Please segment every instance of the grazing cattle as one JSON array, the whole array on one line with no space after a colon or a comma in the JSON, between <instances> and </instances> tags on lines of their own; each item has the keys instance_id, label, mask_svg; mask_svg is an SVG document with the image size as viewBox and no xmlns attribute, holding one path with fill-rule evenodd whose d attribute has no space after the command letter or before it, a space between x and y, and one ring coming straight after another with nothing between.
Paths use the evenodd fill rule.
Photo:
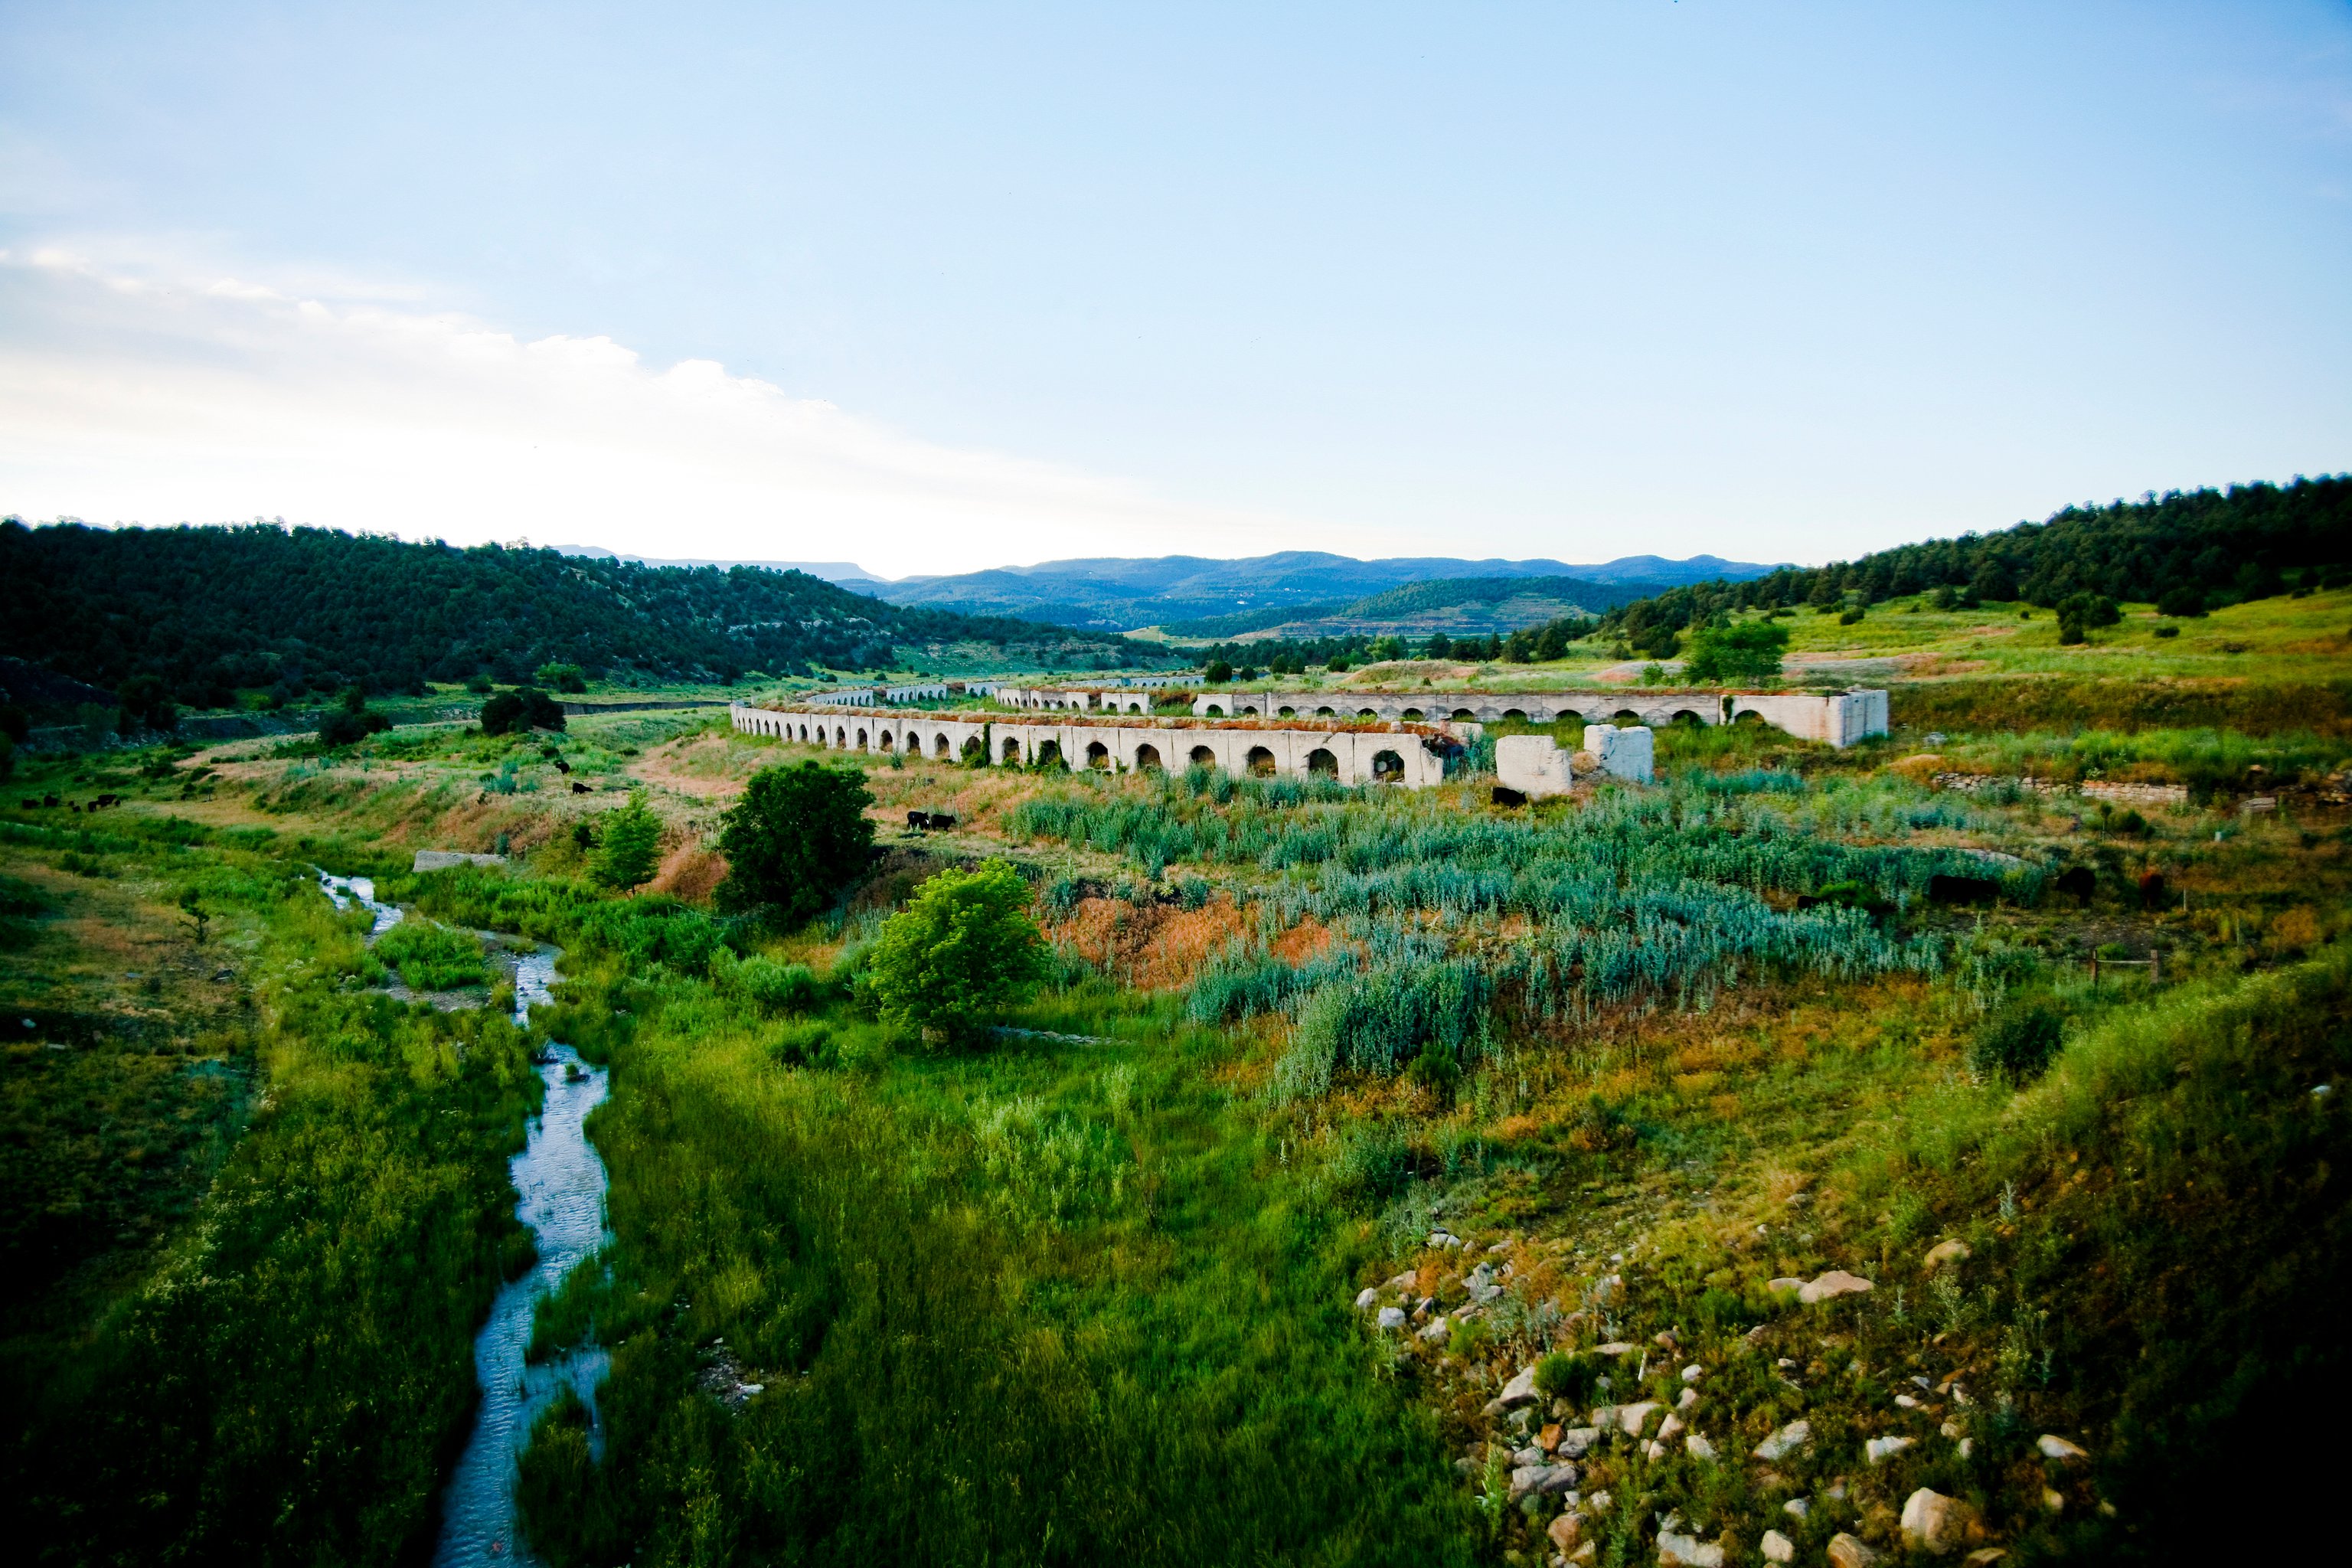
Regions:
<instances>
[{"instance_id":1,"label":"grazing cattle","mask_svg":"<svg viewBox=\"0 0 2352 1568\"><path fill-rule=\"evenodd\" d=\"M553 764L560 773L567 774L572 771L569 763L559 757L555 759Z\"/></svg>"},{"instance_id":2,"label":"grazing cattle","mask_svg":"<svg viewBox=\"0 0 2352 1568\"><path fill-rule=\"evenodd\" d=\"M1999 897L2000 884L1994 879L1937 874L1929 878L1928 897L1933 902L1951 904L1973 904L1992 902Z\"/></svg>"},{"instance_id":3,"label":"grazing cattle","mask_svg":"<svg viewBox=\"0 0 2352 1568\"><path fill-rule=\"evenodd\" d=\"M957 819L953 815L933 813L929 815L929 826L934 830L950 830L955 827Z\"/></svg>"},{"instance_id":4,"label":"grazing cattle","mask_svg":"<svg viewBox=\"0 0 2352 1568\"><path fill-rule=\"evenodd\" d=\"M2075 866L2058 875L2054 885L2059 891L2074 898L2080 906L2087 906L2095 892L2096 879L2095 872L2088 867Z\"/></svg>"},{"instance_id":5,"label":"grazing cattle","mask_svg":"<svg viewBox=\"0 0 2352 1568\"><path fill-rule=\"evenodd\" d=\"M929 827L929 813L919 810L910 810L906 813L908 828L911 830L923 830Z\"/></svg>"},{"instance_id":6,"label":"grazing cattle","mask_svg":"<svg viewBox=\"0 0 2352 1568\"><path fill-rule=\"evenodd\" d=\"M591 786L583 783L573 781L570 786L572 793L577 795L586 795L592 793Z\"/></svg>"},{"instance_id":7,"label":"grazing cattle","mask_svg":"<svg viewBox=\"0 0 2352 1568\"><path fill-rule=\"evenodd\" d=\"M957 819L951 815L932 813L918 810L909 810L907 815L908 828L918 830L945 830L954 828Z\"/></svg>"},{"instance_id":8,"label":"grazing cattle","mask_svg":"<svg viewBox=\"0 0 2352 1568\"><path fill-rule=\"evenodd\" d=\"M47 807L51 808L57 807L61 804L60 797L55 795L47 795L43 798L42 805Z\"/></svg>"},{"instance_id":9,"label":"grazing cattle","mask_svg":"<svg viewBox=\"0 0 2352 1568\"><path fill-rule=\"evenodd\" d=\"M1491 790L1491 805L1503 807L1518 807L1527 804L1528 796L1523 791L1496 784Z\"/></svg>"},{"instance_id":10,"label":"grazing cattle","mask_svg":"<svg viewBox=\"0 0 2352 1568\"><path fill-rule=\"evenodd\" d=\"M2163 907L2167 892L2166 880L2162 873L2151 870L2141 875L2137 881L2144 909L2154 910Z\"/></svg>"},{"instance_id":11,"label":"grazing cattle","mask_svg":"<svg viewBox=\"0 0 2352 1568\"><path fill-rule=\"evenodd\" d=\"M99 807L111 807L120 804L121 796L111 794L99 795L93 804Z\"/></svg>"}]
</instances>

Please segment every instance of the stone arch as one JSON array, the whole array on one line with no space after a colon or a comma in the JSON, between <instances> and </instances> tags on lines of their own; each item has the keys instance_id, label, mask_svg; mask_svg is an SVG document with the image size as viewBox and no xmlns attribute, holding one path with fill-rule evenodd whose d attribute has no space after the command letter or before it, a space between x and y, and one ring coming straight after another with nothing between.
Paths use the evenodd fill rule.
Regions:
<instances>
[{"instance_id":1,"label":"stone arch","mask_svg":"<svg viewBox=\"0 0 2352 1568\"><path fill-rule=\"evenodd\" d=\"M1273 776L1276 771L1276 763L1273 752L1265 746L1255 746L1250 749L1245 758L1245 769L1251 775L1263 777Z\"/></svg>"},{"instance_id":2,"label":"stone arch","mask_svg":"<svg viewBox=\"0 0 2352 1568\"><path fill-rule=\"evenodd\" d=\"M1189 766L1213 768L1218 763L1214 751L1207 745L1195 745L1191 751L1189 757Z\"/></svg>"},{"instance_id":3,"label":"stone arch","mask_svg":"<svg viewBox=\"0 0 2352 1568\"><path fill-rule=\"evenodd\" d=\"M1281 707L1277 710L1277 716L1288 718L1296 716L1297 710L1294 706L1286 705Z\"/></svg>"},{"instance_id":4,"label":"stone arch","mask_svg":"<svg viewBox=\"0 0 2352 1568\"><path fill-rule=\"evenodd\" d=\"M1020 763L1022 751L1020 740L1016 737L1008 737L1003 742L1002 759L1004 763Z\"/></svg>"},{"instance_id":5,"label":"stone arch","mask_svg":"<svg viewBox=\"0 0 2352 1568\"><path fill-rule=\"evenodd\" d=\"M861 727L856 732L856 743L860 750L866 749L869 745L868 732Z\"/></svg>"},{"instance_id":6,"label":"stone arch","mask_svg":"<svg viewBox=\"0 0 2352 1568\"><path fill-rule=\"evenodd\" d=\"M1402 783L1404 775L1404 765L1402 756L1395 751L1384 750L1375 753L1372 762L1372 774L1374 781L1381 783Z\"/></svg>"},{"instance_id":7,"label":"stone arch","mask_svg":"<svg viewBox=\"0 0 2352 1568\"><path fill-rule=\"evenodd\" d=\"M802 723L799 727L799 739L803 742L808 742L810 736L810 732L807 725Z\"/></svg>"},{"instance_id":8,"label":"stone arch","mask_svg":"<svg viewBox=\"0 0 2352 1568\"><path fill-rule=\"evenodd\" d=\"M1239 716L1247 717L1258 717L1258 710L1255 705L1242 707L1239 711Z\"/></svg>"},{"instance_id":9,"label":"stone arch","mask_svg":"<svg viewBox=\"0 0 2352 1568\"><path fill-rule=\"evenodd\" d=\"M1087 769L1094 770L1108 771L1111 766L1111 757L1108 746L1100 741L1094 741L1086 745L1085 761Z\"/></svg>"},{"instance_id":10,"label":"stone arch","mask_svg":"<svg viewBox=\"0 0 2352 1568\"><path fill-rule=\"evenodd\" d=\"M1417 708L1406 708L1401 715L1401 721L1406 722L1423 722L1426 719L1423 711Z\"/></svg>"},{"instance_id":11,"label":"stone arch","mask_svg":"<svg viewBox=\"0 0 2352 1568\"><path fill-rule=\"evenodd\" d=\"M1138 771L1164 772L1160 754L1155 745L1144 743L1137 746L1134 765Z\"/></svg>"},{"instance_id":12,"label":"stone arch","mask_svg":"<svg viewBox=\"0 0 2352 1568\"><path fill-rule=\"evenodd\" d=\"M1316 711L1316 716L1322 718L1337 718L1337 713L1334 708L1328 705L1318 707Z\"/></svg>"},{"instance_id":13,"label":"stone arch","mask_svg":"<svg viewBox=\"0 0 2352 1568\"><path fill-rule=\"evenodd\" d=\"M1307 758L1307 769L1309 774L1337 777L1339 769L1337 756L1328 748L1318 747L1310 752Z\"/></svg>"},{"instance_id":14,"label":"stone arch","mask_svg":"<svg viewBox=\"0 0 2352 1568\"><path fill-rule=\"evenodd\" d=\"M1622 723L1628 721L1639 725L1642 717L1636 710L1630 709L1620 709L1612 717L1612 721Z\"/></svg>"},{"instance_id":15,"label":"stone arch","mask_svg":"<svg viewBox=\"0 0 2352 1568\"><path fill-rule=\"evenodd\" d=\"M1689 709L1680 709L1673 713L1671 722L1676 725L1693 728L1702 727L1704 721L1700 713Z\"/></svg>"},{"instance_id":16,"label":"stone arch","mask_svg":"<svg viewBox=\"0 0 2352 1568\"><path fill-rule=\"evenodd\" d=\"M1380 716L1375 710L1368 707L1359 710L1356 716L1359 720L1378 720Z\"/></svg>"},{"instance_id":17,"label":"stone arch","mask_svg":"<svg viewBox=\"0 0 2352 1568\"><path fill-rule=\"evenodd\" d=\"M1738 713L1734 720L1735 726L1743 727L1762 727L1766 721L1760 713L1753 710L1747 710Z\"/></svg>"},{"instance_id":18,"label":"stone arch","mask_svg":"<svg viewBox=\"0 0 2352 1568\"><path fill-rule=\"evenodd\" d=\"M878 731L877 742L878 749L886 753L894 750L892 732L886 729Z\"/></svg>"},{"instance_id":19,"label":"stone arch","mask_svg":"<svg viewBox=\"0 0 2352 1568\"><path fill-rule=\"evenodd\" d=\"M1453 710L1450 715L1451 719L1456 721L1475 721L1476 716L1473 710L1464 707Z\"/></svg>"},{"instance_id":20,"label":"stone arch","mask_svg":"<svg viewBox=\"0 0 2352 1568\"><path fill-rule=\"evenodd\" d=\"M1042 767L1064 763L1057 740L1048 739L1035 748L1033 760L1035 764Z\"/></svg>"},{"instance_id":21,"label":"stone arch","mask_svg":"<svg viewBox=\"0 0 2352 1568\"><path fill-rule=\"evenodd\" d=\"M934 750L935 757L940 760L951 760L952 753L950 737L944 731L937 735Z\"/></svg>"},{"instance_id":22,"label":"stone arch","mask_svg":"<svg viewBox=\"0 0 2352 1568\"><path fill-rule=\"evenodd\" d=\"M1524 710L1517 708L1507 708L1503 712L1502 717L1505 721L1526 721L1529 716Z\"/></svg>"},{"instance_id":23,"label":"stone arch","mask_svg":"<svg viewBox=\"0 0 2352 1568\"><path fill-rule=\"evenodd\" d=\"M1213 702L1206 705L1205 713L1210 716L1223 717L1226 713L1225 708L1222 703Z\"/></svg>"}]
</instances>

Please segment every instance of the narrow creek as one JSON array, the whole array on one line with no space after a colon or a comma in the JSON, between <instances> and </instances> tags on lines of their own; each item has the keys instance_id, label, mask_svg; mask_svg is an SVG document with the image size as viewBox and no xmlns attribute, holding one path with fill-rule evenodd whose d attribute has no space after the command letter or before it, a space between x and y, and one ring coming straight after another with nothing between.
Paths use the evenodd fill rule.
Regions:
<instances>
[{"instance_id":1,"label":"narrow creek","mask_svg":"<svg viewBox=\"0 0 2352 1568\"><path fill-rule=\"evenodd\" d=\"M445 1489L436 1568L536 1563L517 1530L515 1496L518 1460L536 1419L569 1386L591 1409L591 1449L601 1449L601 1426L594 1418L594 1391L607 1369L608 1352L592 1343L535 1365L526 1363L537 1303L605 1241L606 1171L584 1132L584 1120L607 1093L608 1072L583 1063L570 1047L551 1044L539 1067L547 1089L541 1111L528 1128L526 1149L510 1161L510 1178L520 1196L517 1215L534 1234L539 1261L526 1275L503 1286L476 1342L475 1363L480 1399L475 1429ZM514 952L515 1020L523 1024L533 1004L551 1002L559 949ZM400 921L403 911L376 900L370 879L332 877L320 871L320 884L339 910L357 902L375 916L370 940Z\"/></svg>"}]
</instances>

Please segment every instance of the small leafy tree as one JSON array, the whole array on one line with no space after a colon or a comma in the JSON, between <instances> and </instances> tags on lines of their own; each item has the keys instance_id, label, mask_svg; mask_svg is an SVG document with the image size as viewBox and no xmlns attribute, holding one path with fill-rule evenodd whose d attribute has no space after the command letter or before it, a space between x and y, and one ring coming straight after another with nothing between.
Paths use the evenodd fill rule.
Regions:
<instances>
[{"instance_id":1,"label":"small leafy tree","mask_svg":"<svg viewBox=\"0 0 2352 1568\"><path fill-rule=\"evenodd\" d=\"M1737 625L1702 629L1693 636L1684 674L1692 682L1712 684L1762 684L1779 678L1790 633L1786 627L1769 621L1757 620Z\"/></svg>"},{"instance_id":2,"label":"small leafy tree","mask_svg":"<svg viewBox=\"0 0 2352 1568\"><path fill-rule=\"evenodd\" d=\"M177 724L177 710L163 680L153 674L139 674L125 681L116 693L121 729L126 734L140 727L167 732Z\"/></svg>"},{"instance_id":3,"label":"small leafy tree","mask_svg":"<svg viewBox=\"0 0 2352 1568\"><path fill-rule=\"evenodd\" d=\"M1234 678L1234 669L1230 663L1223 659L1211 659L1204 668L1204 679L1210 684L1220 684L1231 681Z\"/></svg>"},{"instance_id":4,"label":"small leafy tree","mask_svg":"<svg viewBox=\"0 0 2352 1568\"><path fill-rule=\"evenodd\" d=\"M987 1016L1019 999L1045 974L1047 951L1044 935L1027 913L1031 889L1010 864L995 858L971 871L944 870L923 883L907 909L887 921L871 956L872 991L885 1019L919 1028L927 1039L950 1041L969 1037Z\"/></svg>"},{"instance_id":5,"label":"small leafy tree","mask_svg":"<svg viewBox=\"0 0 2352 1568\"><path fill-rule=\"evenodd\" d=\"M592 874L605 886L623 890L632 889L651 879L657 867L661 825L651 809L645 791L633 791L625 805L606 815Z\"/></svg>"},{"instance_id":6,"label":"small leafy tree","mask_svg":"<svg viewBox=\"0 0 2352 1568\"><path fill-rule=\"evenodd\" d=\"M762 912L784 926L797 925L815 915L863 872L869 860L875 827L862 814L873 798L860 772L808 763L761 769L749 782L741 800L723 816L720 847L730 869L716 893L720 908L732 912Z\"/></svg>"},{"instance_id":7,"label":"small leafy tree","mask_svg":"<svg viewBox=\"0 0 2352 1568\"><path fill-rule=\"evenodd\" d=\"M575 664L550 662L542 665L535 671L535 678L541 686L564 693L581 693L586 690L586 676L582 667Z\"/></svg>"},{"instance_id":8,"label":"small leafy tree","mask_svg":"<svg viewBox=\"0 0 2352 1568\"><path fill-rule=\"evenodd\" d=\"M482 707L479 721L484 734L493 735L542 729L561 731L567 726L561 705L542 691L527 686L494 695Z\"/></svg>"},{"instance_id":9,"label":"small leafy tree","mask_svg":"<svg viewBox=\"0 0 2352 1568\"><path fill-rule=\"evenodd\" d=\"M2121 620L2120 610L2114 601L2101 595L2084 592L2069 595L2057 606L2062 646L2084 643L2088 630L2116 626Z\"/></svg>"},{"instance_id":10,"label":"small leafy tree","mask_svg":"<svg viewBox=\"0 0 2352 1568\"><path fill-rule=\"evenodd\" d=\"M334 748L351 744L391 727L389 717L366 708L364 689L355 684L343 692L340 707L323 717L317 733L321 746Z\"/></svg>"}]
</instances>

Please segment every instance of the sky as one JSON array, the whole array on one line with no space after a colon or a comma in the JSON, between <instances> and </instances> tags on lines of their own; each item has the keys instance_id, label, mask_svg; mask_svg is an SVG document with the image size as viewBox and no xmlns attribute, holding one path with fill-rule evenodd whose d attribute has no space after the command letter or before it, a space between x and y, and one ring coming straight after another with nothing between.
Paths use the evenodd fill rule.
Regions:
<instances>
[{"instance_id":1,"label":"sky","mask_svg":"<svg viewBox=\"0 0 2352 1568\"><path fill-rule=\"evenodd\" d=\"M852 561L890 576L1091 555L1252 555L1280 549L1600 561L1637 552L1814 563L2126 495L2352 469L2352 5L2287 0L2201 4L1592 4L566 6L16 4L0 6L0 513L150 525L268 518L418 537L593 544L648 556Z\"/></svg>"}]
</instances>

